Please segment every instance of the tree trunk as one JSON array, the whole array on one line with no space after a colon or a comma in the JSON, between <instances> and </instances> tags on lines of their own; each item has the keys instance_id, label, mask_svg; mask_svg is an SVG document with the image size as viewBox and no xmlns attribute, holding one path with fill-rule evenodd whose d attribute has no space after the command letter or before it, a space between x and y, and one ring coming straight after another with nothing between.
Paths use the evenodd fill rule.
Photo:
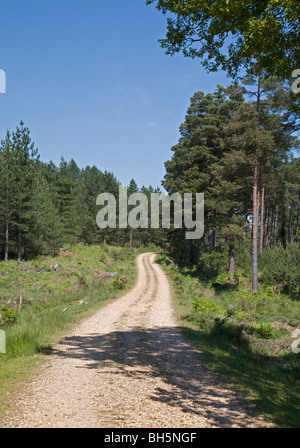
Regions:
<instances>
[{"instance_id":1,"label":"tree trunk","mask_svg":"<svg viewBox=\"0 0 300 448\"><path fill-rule=\"evenodd\" d=\"M229 245L229 272L233 275L235 275L235 251L234 240L232 239Z\"/></svg>"},{"instance_id":2,"label":"tree trunk","mask_svg":"<svg viewBox=\"0 0 300 448\"><path fill-rule=\"evenodd\" d=\"M8 261L8 251L9 233L8 220L6 217L6 223L5 240L5 253L4 257L5 261Z\"/></svg>"},{"instance_id":3,"label":"tree trunk","mask_svg":"<svg viewBox=\"0 0 300 448\"><path fill-rule=\"evenodd\" d=\"M18 261L21 261L21 257L22 245L22 239L21 230L19 230L18 233Z\"/></svg>"},{"instance_id":4,"label":"tree trunk","mask_svg":"<svg viewBox=\"0 0 300 448\"><path fill-rule=\"evenodd\" d=\"M259 204L258 181L258 162L257 151L256 151L254 163L254 171L253 194L253 210L252 233L252 291L258 291L258 258L257 260L258 254L258 228L259 208Z\"/></svg>"},{"instance_id":5,"label":"tree trunk","mask_svg":"<svg viewBox=\"0 0 300 448\"><path fill-rule=\"evenodd\" d=\"M270 230L269 243L269 247L271 247L273 239L273 235L274 221L273 217L274 215L274 209L272 208L269 213L269 217L270 223L269 222Z\"/></svg>"},{"instance_id":6,"label":"tree trunk","mask_svg":"<svg viewBox=\"0 0 300 448\"><path fill-rule=\"evenodd\" d=\"M297 244L298 243L298 239L299 227L299 211L300 207L298 206L297 210L297 214L296 229L296 236L295 240ZM300 197L299 198L300 200Z\"/></svg>"},{"instance_id":7,"label":"tree trunk","mask_svg":"<svg viewBox=\"0 0 300 448\"><path fill-rule=\"evenodd\" d=\"M216 243L217 245L216 240L216 230L213 230L212 235L212 246L215 250L216 247Z\"/></svg>"},{"instance_id":8,"label":"tree trunk","mask_svg":"<svg viewBox=\"0 0 300 448\"><path fill-rule=\"evenodd\" d=\"M275 219L274 224L274 232L273 245L275 246L277 245L278 231L278 205L276 205Z\"/></svg>"},{"instance_id":9,"label":"tree trunk","mask_svg":"<svg viewBox=\"0 0 300 448\"><path fill-rule=\"evenodd\" d=\"M261 218L260 235L259 252L262 253L263 249L264 236L265 228L265 213L264 204L265 192L265 188L264 184L262 189L261 208Z\"/></svg>"},{"instance_id":10,"label":"tree trunk","mask_svg":"<svg viewBox=\"0 0 300 448\"><path fill-rule=\"evenodd\" d=\"M216 231L214 227L212 230L212 245L213 249L215 249L217 244L216 238L217 239ZM214 211L214 215L213 226L215 227L216 223L216 213L217 215L216 211Z\"/></svg>"},{"instance_id":11,"label":"tree trunk","mask_svg":"<svg viewBox=\"0 0 300 448\"><path fill-rule=\"evenodd\" d=\"M129 234L130 238L130 247L132 247L133 241L133 230L134 229L130 228L130 236Z\"/></svg>"},{"instance_id":12,"label":"tree trunk","mask_svg":"<svg viewBox=\"0 0 300 448\"><path fill-rule=\"evenodd\" d=\"M266 248L268 246L269 234L269 211L267 207L265 214L265 239L264 244Z\"/></svg>"},{"instance_id":13,"label":"tree trunk","mask_svg":"<svg viewBox=\"0 0 300 448\"><path fill-rule=\"evenodd\" d=\"M252 290L257 292L258 288L258 237L259 215L259 175L258 146L255 150L254 161L253 189L253 211L252 234ZM262 93L261 88L261 77L259 74L258 78L257 95L257 131L260 127L260 101Z\"/></svg>"},{"instance_id":14,"label":"tree trunk","mask_svg":"<svg viewBox=\"0 0 300 448\"><path fill-rule=\"evenodd\" d=\"M293 209L292 205L290 206L289 215L288 225L287 240L287 244L290 244L291 242L291 230L292 224L293 218L292 220L293 214Z\"/></svg>"}]
</instances>

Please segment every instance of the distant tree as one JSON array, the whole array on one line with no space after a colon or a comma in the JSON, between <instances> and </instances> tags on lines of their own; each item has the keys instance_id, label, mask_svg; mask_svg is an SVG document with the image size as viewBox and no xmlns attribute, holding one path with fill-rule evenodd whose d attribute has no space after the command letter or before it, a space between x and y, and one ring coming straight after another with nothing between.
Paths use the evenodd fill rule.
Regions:
<instances>
[{"instance_id":1,"label":"distant tree","mask_svg":"<svg viewBox=\"0 0 300 448\"><path fill-rule=\"evenodd\" d=\"M78 180L80 171L73 160L69 164L62 156L57 176L57 201L60 218L64 231L65 240L70 243L73 243L78 241L79 234L81 233L81 227L79 209L80 205L78 195Z\"/></svg>"},{"instance_id":2,"label":"distant tree","mask_svg":"<svg viewBox=\"0 0 300 448\"><path fill-rule=\"evenodd\" d=\"M127 242L138 245L147 244L154 241L158 244L162 241L157 228L153 234L151 229L137 229L134 236L130 229L108 229L102 230L97 227L96 218L98 211L96 200L100 193L112 193L119 202L119 189L120 183L113 173L106 171L102 172L95 166L80 169L73 158L68 162L62 157L58 167L52 162L46 163L39 160L38 151L31 139L29 130L22 121L13 133L8 132L0 145L0 241L4 259L8 260L9 256L17 255L19 260L24 256L50 253L55 254L62 244L82 242L87 244L104 243L123 245ZM140 191L135 181L130 182L128 193ZM142 189L149 197L153 189L144 187Z\"/></svg>"},{"instance_id":3,"label":"distant tree","mask_svg":"<svg viewBox=\"0 0 300 448\"><path fill-rule=\"evenodd\" d=\"M139 192L137 184L134 179L131 179L127 188L128 197L133 194ZM129 244L131 248L133 244L133 230L130 226L129 231ZM128 212L134 207L132 206L130 206Z\"/></svg>"},{"instance_id":4,"label":"distant tree","mask_svg":"<svg viewBox=\"0 0 300 448\"><path fill-rule=\"evenodd\" d=\"M26 236L26 247L29 252L36 255L41 254L56 254L61 246L63 239L63 229L58 210L55 205L55 198L50 186L46 179L43 175L39 165L37 163L32 192L33 208L33 218L30 227L30 231Z\"/></svg>"},{"instance_id":5,"label":"distant tree","mask_svg":"<svg viewBox=\"0 0 300 448\"><path fill-rule=\"evenodd\" d=\"M4 258L7 262L9 254L9 239L10 235L12 214L14 209L15 191L13 173L13 164L14 162L11 135L8 131L5 138L1 143L0 152L0 219L2 231L1 234L4 238Z\"/></svg>"},{"instance_id":6,"label":"distant tree","mask_svg":"<svg viewBox=\"0 0 300 448\"><path fill-rule=\"evenodd\" d=\"M22 237L26 238L26 234L30 231L30 224L34 217L34 206L32 194L35 175L35 163L39 158L38 151L31 139L30 135L30 131L28 127L24 127L24 123L21 121L19 126L12 133L12 144L14 161L12 168L13 185L15 190L15 206L13 214L13 226L17 235L17 246L18 260L21 260L22 254Z\"/></svg>"}]
</instances>

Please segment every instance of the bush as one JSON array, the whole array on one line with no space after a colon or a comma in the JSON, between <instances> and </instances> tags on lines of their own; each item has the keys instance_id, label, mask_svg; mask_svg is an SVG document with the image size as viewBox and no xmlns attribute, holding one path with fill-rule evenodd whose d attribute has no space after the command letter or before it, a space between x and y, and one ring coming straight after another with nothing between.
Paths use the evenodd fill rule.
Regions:
<instances>
[{"instance_id":1,"label":"bush","mask_svg":"<svg viewBox=\"0 0 300 448\"><path fill-rule=\"evenodd\" d=\"M276 331L274 327L272 327L270 323L258 322L247 327L247 333L251 334L255 334L258 337L264 339L272 339L275 335L276 337Z\"/></svg>"},{"instance_id":2,"label":"bush","mask_svg":"<svg viewBox=\"0 0 300 448\"><path fill-rule=\"evenodd\" d=\"M228 256L226 251L219 249L215 249L215 250L201 254L200 267L207 275L211 276L215 275L219 275L222 271L226 271L228 264Z\"/></svg>"},{"instance_id":3,"label":"bush","mask_svg":"<svg viewBox=\"0 0 300 448\"><path fill-rule=\"evenodd\" d=\"M188 321L193 322L200 328L206 328L211 327L217 317L221 317L225 315L225 311L222 306L219 305L215 300L209 299L203 297L195 296L192 305L192 312L185 317Z\"/></svg>"},{"instance_id":4,"label":"bush","mask_svg":"<svg viewBox=\"0 0 300 448\"><path fill-rule=\"evenodd\" d=\"M260 258L260 268L262 272L261 277L262 282L268 285L276 286L277 285L282 285L285 289L290 291L299 292L300 284L300 252L298 244L289 244L286 249L280 245L274 248L265 250Z\"/></svg>"},{"instance_id":5,"label":"bush","mask_svg":"<svg viewBox=\"0 0 300 448\"><path fill-rule=\"evenodd\" d=\"M195 296L194 300L193 301L193 308L194 312L198 313L213 314L214 316L218 314L224 314L224 309L218 304L214 301L203 297Z\"/></svg>"},{"instance_id":6,"label":"bush","mask_svg":"<svg viewBox=\"0 0 300 448\"><path fill-rule=\"evenodd\" d=\"M10 308L6 306L2 306L0 309L0 324L1 326L10 325L14 324L17 320L17 316L18 316L17 312Z\"/></svg>"},{"instance_id":7,"label":"bush","mask_svg":"<svg viewBox=\"0 0 300 448\"><path fill-rule=\"evenodd\" d=\"M251 276L252 270L252 249L251 242L252 241L248 240L245 242L237 241L235 253L235 263L236 267L239 272L239 276L240 275L248 277ZM238 272L236 272L237 276Z\"/></svg>"},{"instance_id":8,"label":"bush","mask_svg":"<svg viewBox=\"0 0 300 448\"><path fill-rule=\"evenodd\" d=\"M126 284L122 278L118 277L116 277L113 281L113 286L115 289L119 289L121 290L125 288Z\"/></svg>"},{"instance_id":9,"label":"bush","mask_svg":"<svg viewBox=\"0 0 300 448\"><path fill-rule=\"evenodd\" d=\"M226 319L221 320L219 319L215 319L216 324L214 328L213 329L213 333L226 335L225 336L228 338L238 343L247 342L247 337L244 330L244 325L238 324L234 322L227 321Z\"/></svg>"}]
</instances>

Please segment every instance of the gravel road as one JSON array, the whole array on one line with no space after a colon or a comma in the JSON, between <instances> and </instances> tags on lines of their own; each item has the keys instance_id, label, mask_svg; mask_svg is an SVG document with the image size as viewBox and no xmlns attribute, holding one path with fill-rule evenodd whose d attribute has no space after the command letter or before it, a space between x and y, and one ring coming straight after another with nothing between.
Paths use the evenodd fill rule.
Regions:
<instances>
[{"instance_id":1,"label":"gravel road","mask_svg":"<svg viewBox=\"0 0 300 448\"><path fill-rule=\"evenodd\" d=\"M173 311L172 296L167 276L155 262L155 254L147 253L137 257L138 279L133 289L118 299L107 304L92 316L73 329L46 359L41 370L29 379L27 386L19 394L1 426L8 427L37 428L164 428L261 427L270 426L261 418L253 415L250 408L231 387L226 386L219 377L209 371L202 362L201 357L185 340L177 326Z\"/></svg>"}]
</instances>

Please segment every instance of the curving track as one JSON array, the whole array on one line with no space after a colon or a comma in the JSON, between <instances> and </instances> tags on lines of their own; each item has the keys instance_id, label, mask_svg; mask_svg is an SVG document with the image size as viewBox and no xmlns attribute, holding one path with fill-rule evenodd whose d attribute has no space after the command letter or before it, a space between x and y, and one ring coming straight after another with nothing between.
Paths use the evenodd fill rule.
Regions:
<instances>
[{"instance_id":1,"label":"curving track","mask_svg":"<svg viewBox=\"0 0 300 448\"><path fill-rule=\"evenodd\" d=\"M235 391L224 384L220 378L212 373L204 366L200 355L184 339L176 325L172 305L172 295L167 277L155 261L155 254L147 253L137 257L138 278L135 286L129 293L106 305L80 325L57 346L54 354L48 357L41 371L32 377L27 387L15 402L1 427L100 428L147 428L260 427L269 426L262 419L252 416L248 405L240 399Z\"/></svg>"}]
</instances>

